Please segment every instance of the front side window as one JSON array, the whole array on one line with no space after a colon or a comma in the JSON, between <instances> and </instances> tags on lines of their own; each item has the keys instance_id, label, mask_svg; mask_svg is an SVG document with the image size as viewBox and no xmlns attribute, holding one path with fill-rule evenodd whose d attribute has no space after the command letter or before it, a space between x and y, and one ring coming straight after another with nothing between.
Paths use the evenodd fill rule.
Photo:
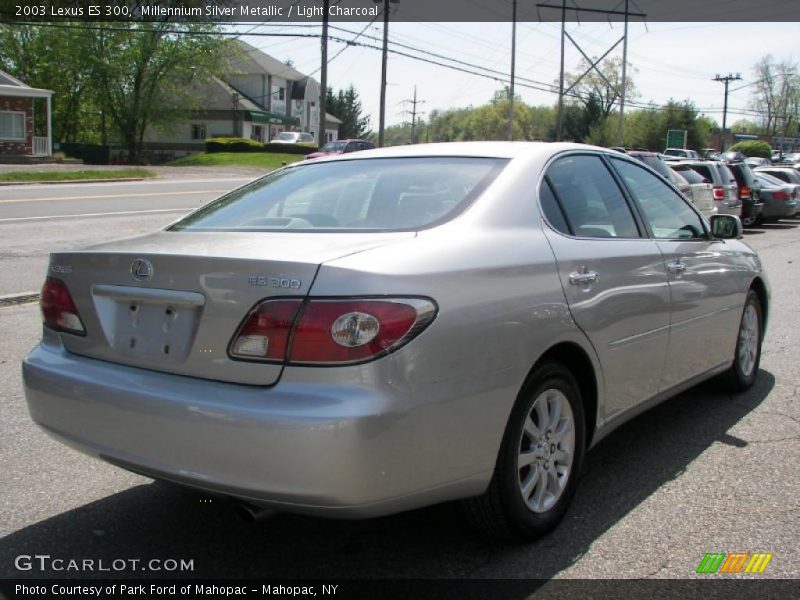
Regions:
<instances>
[{"instance_id":1,"label":"front side window","mask_svg":"<svg viewBox=\"0 0 800 600\"><path fill-rule=\"evenodd\" d=\"M495 178L507 163L506 159L462 157L427 157L423 158L394 158L339 161L323 163L306 163L299 166L281 170L224 196L189 215L169 228L169 230L204 231L348 230L365 231L412 231L443 222L464 210Z\"/></svg>"},{"instance_id":2,"label":"front side window","mask_svg":"<svg viewBox=\"0 0 800 600\"><path fill-rule=\"evenodd\" d=\"M25 139L25 113L19 112L0 112L0 139L10 139L21 140Z\"/></svg>"},{"instance_id":3,"label":"front side window","mask_svg":"<svg viewBox=\"0 0 800 600\"><path fill-rule=\"evenodd\" d=\"M646 221L656 239L688 239L705 238L705 231L700 217L689 205L687 201L661 180L639 166L623 160L612 159L612 162L628 188L641 207Z\"/></svg>"},{"instance_id":4,"label":"front side window","mask_svg":"<svg viewBox=\"0 0 800 600\"><path fill-rule=\"evenodd\" d=\"M547 168L546 181L550 185L566 222L572 235L579 237L602 238L636 238L640 237L633 215L620 189L600 157L584 155L573 155L557 159ZM545 214L555 228L559 230L558 217L554 210L546 205L548 191L544 187L539 191Z\"/></svg>"}]
</instances>

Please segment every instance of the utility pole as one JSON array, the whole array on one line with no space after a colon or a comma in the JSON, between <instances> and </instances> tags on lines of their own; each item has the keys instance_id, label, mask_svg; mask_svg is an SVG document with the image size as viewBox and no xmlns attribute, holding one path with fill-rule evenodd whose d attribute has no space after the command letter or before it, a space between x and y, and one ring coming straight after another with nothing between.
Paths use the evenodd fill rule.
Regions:
<instances>
[{"instance_id":1,"label":"utility pole","mask_svg":"<svg viewBox=\"0 0 800 600\"><path fill-rule=\"evenodd\" d=\"M615 96L620 97L620 108L618 130L618 136L621 145L626 81L628 22L630 17L646 18L647 15L641 12L630 12L628 3L632 1L636 7L636 0L625 0L625 11L585 8L580 7L572 1L573 6L567 8L566 0L562 0L561 5L545 3L537 3L536 8L557 9L561 11L561 54L556 134L556 141L561 141L562 137L563 109L563 98L587 75L594 70L611 90L615 88L597 66L620 42L624 42L623 49L622 88L619 92L615 92ZM582 13L602 14L612 16L624 16L625 27L623 36L616 42L598 59L592 59L581 48L575 40L566 31L566 10L577 14ZM565 38L569 38L571 42L589 64L589 68L572 83L569 88L564 88Z\"/></svg>"},{"instance_id":2,"label":"utility pole","mask_svg":"<svg viewBox=\"0 0 800 600\"><path fill-rule=\"evenodd\" d=\"M620 95L620 102L617 133L617 146L623 146L623 124L626 89L627 46L628 44L628 28L629 6L629 0L625 0L624 31L622 71L622 77Z\"/></svg>"},{"instance_id":3,"label":"utility pole","mask_svg":"<svg viewBox=\"0 0 800 600\"><path fill-rule=\"evenodd\" d=\"M512 36L511 59L511 70L509 96L509 113L508 136L508 141L513 141L514 104L515 100L514 96L515 92L515 66L516 32L517 0L513 0L512 19Z\"/></svg>"},{"instance_id":4,"label":"utility pole","mask_svg":"<svg viewBox=\"0 0 800 600\"><path fill-rule=\"evenodd\" d=\"M561 38L560 43L560 66L559 89L557 116L557 124L556 141L560 142L562 138L563 105L564 87L564 75L565 53L566 0L562 0Z\"/></svg>"},{"instance_id":5,"label":"utility pole","mask_svg":"<svg viewBox=\"0 0 800 600\"><path fill-rule=\"evenodd\" d=\"M741 80L742 78L740 72L735 75L730 73L726 76L720 76L718 73L712 81L723 82L725 87L724 96L724 102L722 128L720 138L720 151L725 152L725 138L726 122L728 101L729 85L731 81Z\"/></svg>"},{"instance_id":6,"label":"utility pole","mask_svg":"<svg viewBox=\"0 0 800 600\"><path fill-rule=\"evenodd\" d=\"M329 16L328 16L330 0L323 0L322 30L321 43L321 63L320 86L320 96L318 104L319 113L318 117L317 134L318 146L322 147L326 141L325 133L326 129L326 113L327 83L328 55L327 51L328 39L328 26Z\"/></svg>"},{"instance_id":7,"label":"utility pole","mask_svg":"<svg viewBox=\"0 0 800 600\"><path fill-rule=\"evenodd\" d=\"M415 84L413 99L407 99L402 102L411 104L413 108L410 112L412 117L411 126L411 143L413 144L417 143L416 128L416 115L425 113L417 112L417 104L423 104L426 102L423 100L417 100L417 87Z\"/></svg>"},{"instance_id":8,"label":"utility pole","mask_svg":"<svg viewBox=\"0 0 800 600\"><path fill-rule=\"evenodd\" d=\"M384 143L385 117L385 109L387 76L388 35L389 29L389 11L390 3L398 3L400 0L383 0L384 8L384 31L382 53L382 69L381 80L380 109L378 139L378 147L383 147ZM382 0L373 0L374 3L380 3Z\"/></svg>"}]
</instances>

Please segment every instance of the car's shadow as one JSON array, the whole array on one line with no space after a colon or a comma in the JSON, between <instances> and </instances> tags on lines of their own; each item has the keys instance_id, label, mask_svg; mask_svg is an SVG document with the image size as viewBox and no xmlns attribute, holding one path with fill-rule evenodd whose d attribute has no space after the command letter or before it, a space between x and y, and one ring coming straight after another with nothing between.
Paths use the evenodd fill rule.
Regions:
<instances>
[{"instance_id":1,"label":"car's shadow","mask_svg":"<svg viewBox=\"0 0 800 600\"><path fill-rule=\"evenodd\" d=\"M48 554L65 558L139 559L194 559L194 573L102 573L48 572L49 577L173 576L295 578L514 578L549 579L582 558L596 540L663 485L679 477L693 460L715 443L744 446L748 443L727 432L766 398L776 381L769 372L762 371L755 386L746 393L733 396L719 391L713 380L673 398L621 427L588 453L581 485L565 520L552 534L531 545L511 545L488 540L468 527L456 505L447 504L390 517L364 521L335 521L287 515L250 525L238 521L224 501L206 498L170 485L154 483L138 486L18 530L0 541L0 577L42 577L40 572L14 570L14 556Z\"/></svg>"}]
</instances>

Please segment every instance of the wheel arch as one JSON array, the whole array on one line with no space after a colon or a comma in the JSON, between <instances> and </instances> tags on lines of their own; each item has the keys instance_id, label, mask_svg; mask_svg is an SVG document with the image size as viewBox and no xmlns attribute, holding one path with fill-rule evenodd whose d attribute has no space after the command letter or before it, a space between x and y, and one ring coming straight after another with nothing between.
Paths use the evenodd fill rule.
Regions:
<instances>
[{"instance_id":1,"label":"wheel arch","mask_svg":"<svg viewBox=\"0 0 800 600\"><path fill-rule=\"evenodd\" d=\"M580 390L585 413L586 431L586 447L590 448L597 426L599 397L598 388L598 379L594 365L588 353L579 344L572 342L559 342L542 354L531 369L529 375L540 365L546 362L557 362L561 364L571 372L575 378Z\"/></svg>"},{"instance_id":2,"label":"wheel arch","mask_svg":"<svg viewBox=\"0 0 800 600\"><path fill-rule=\"evenodd\" d=\"M750 286L750 289L754 290L758 296L761 305L762 315L762 326L765 331L768 320L769 310L769 294L764 280L757 276L752 282Z\"/></svg>"}]
</instances>

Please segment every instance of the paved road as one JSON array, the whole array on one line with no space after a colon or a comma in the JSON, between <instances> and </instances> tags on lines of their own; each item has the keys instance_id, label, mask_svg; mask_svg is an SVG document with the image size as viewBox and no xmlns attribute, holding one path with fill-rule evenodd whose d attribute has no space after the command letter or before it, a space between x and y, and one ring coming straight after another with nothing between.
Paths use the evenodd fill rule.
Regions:
<instances>
[{"instance_id":1,"label":"paved road","mask_svg":"<svg viewBox=\"0 0 800 600\"><path fill-rule=\"evenodd\" d=\"M162 227L189 211L247 182L249 178L226 178L108 183L19 186L0 186L0 296L39 289L43 281L49 252L76 248L110 239L152 231Z\"/></svg>"},{"instance_id":2,"label":"paved road","mask_svg":"<svg viewBox=\"0 0 800 600\"><path fill-rule=\"evenodd\" d=\"M773 282L772 314L758 384L747 393L729 397L710 383L687 392L623 426L588 455L582 483L568 517L553 534L534 544L512 546L489 542L468 528L452 504L364 522L340 522L285 515L250 527L237 521L223 504L125 472L86 457L51 440L31 423L24 406L19 374L19 359L36 343L41 330L35 305L0 308L0 515L0 577L33 577L42 573L15 571L12 561L20 554L45 554L67 558L193 558L196 576L288 578L438 577L455 578L561 578L565 577L690 578L706 552L760 551L775 553L764 577L800 578L800 377L796 349L800 344L800 316L796 300L800 282L800 221L750 232L747 239L760 251ZM46 573L73 577L74 573Z\"/></svg>"}]
</instances>

